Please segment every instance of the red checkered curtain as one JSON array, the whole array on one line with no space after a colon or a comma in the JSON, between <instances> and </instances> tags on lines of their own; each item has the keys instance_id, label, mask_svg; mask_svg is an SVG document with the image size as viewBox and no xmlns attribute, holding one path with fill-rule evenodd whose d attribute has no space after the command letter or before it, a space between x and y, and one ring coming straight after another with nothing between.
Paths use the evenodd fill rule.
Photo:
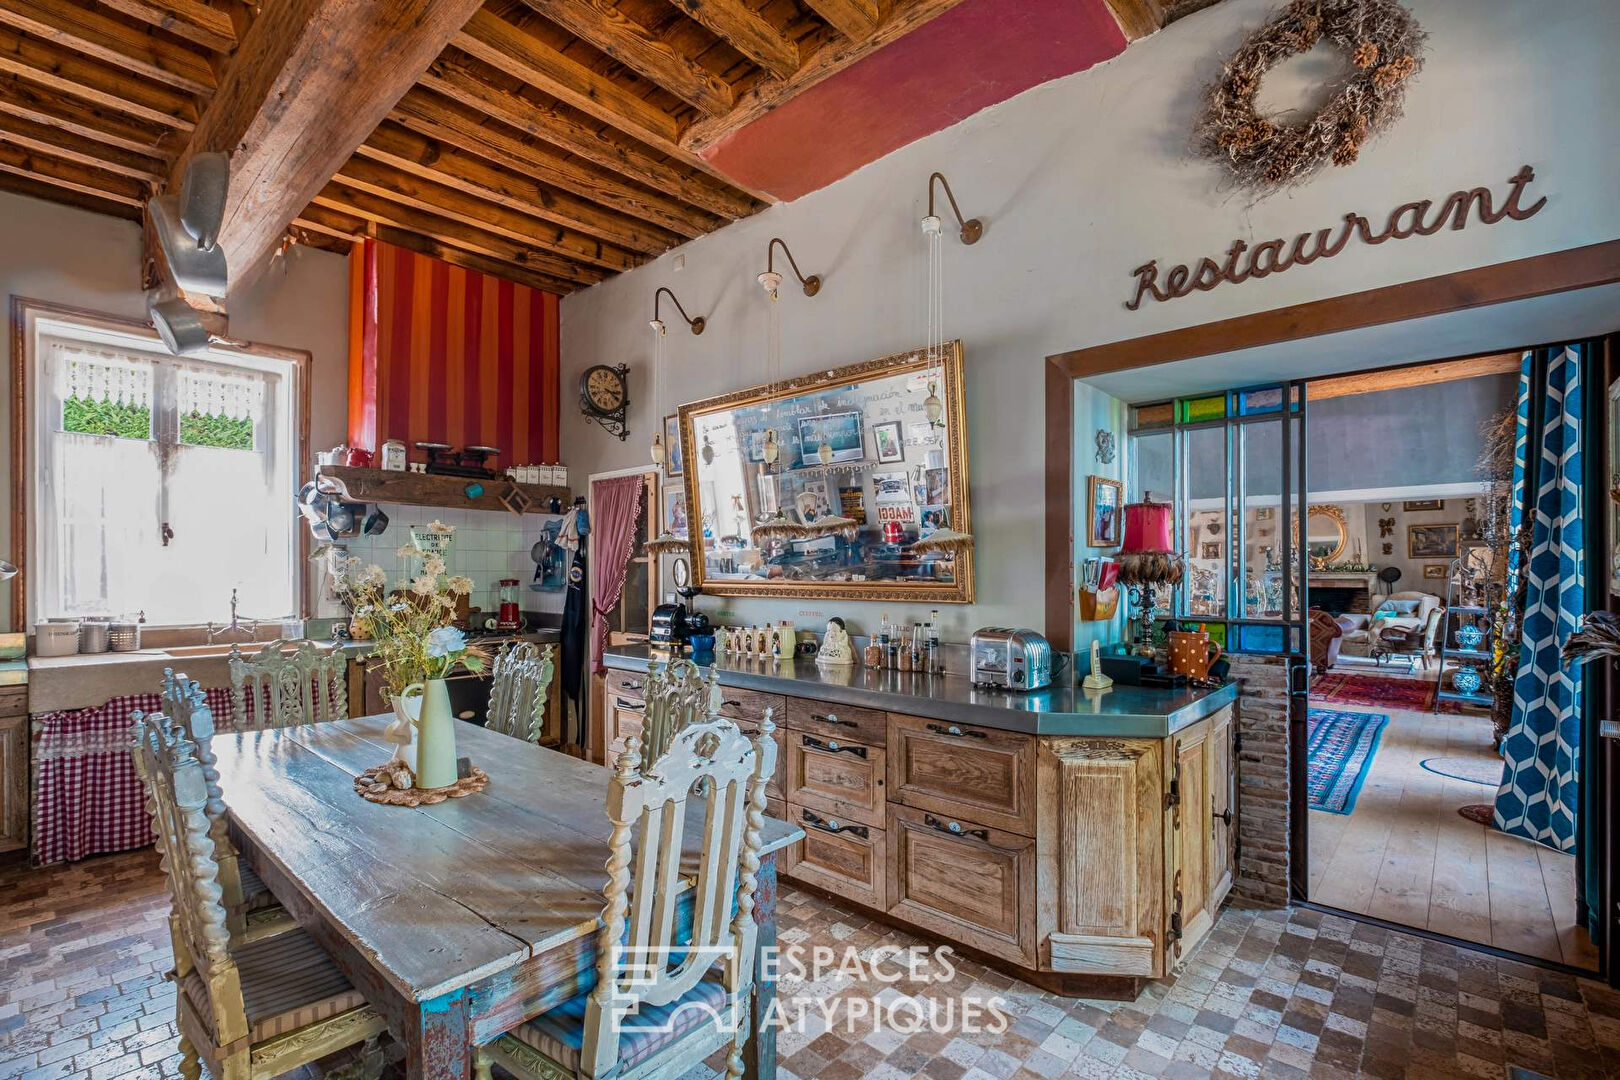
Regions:
<instances>
[{"instance_id":1,"label":"red checkered curtain","mask_svg":"<svg viewBox=\"0 0 1620 1080\"><path fill-rule=\"evenodd\" d=\"M560 422L558 296L464 268L369 238L356 244L350 257L351 315L349 390L349 444L374 451L386 440L444 442L456 447L483 445L499 448L498 465L558 462Z\"/></svg>"},{"instance_id":2,"label":"red checkered curtain","mask_svg":"<svg viewBox=\"0 0 1620 1080\"><path fill-rule=\"evenodd\" d=\"M116 698L97 708L49 713L34 717L33 765L35 792L32 827L34 863L44 865L147 846L155 842L142 784L134 770L130 749L134 713L160 711L161 699L157 693ZM229 688L208 689L206 702L223 728L228 728L231 706Z\"/></svg>"}]
</instances>

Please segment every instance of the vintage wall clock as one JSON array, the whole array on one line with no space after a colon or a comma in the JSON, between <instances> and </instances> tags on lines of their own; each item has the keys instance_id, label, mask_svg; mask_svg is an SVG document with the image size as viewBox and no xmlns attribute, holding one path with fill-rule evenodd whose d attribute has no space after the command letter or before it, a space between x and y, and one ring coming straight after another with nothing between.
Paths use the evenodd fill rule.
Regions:
<instances>
[{"instance_id":1,"label":"vintage wall clock","mask_svg":"<svg viewBox=\"0 0 1620 1080\"><path fill-rule=\"evenodd\" d=\"M593 365L582 373L579 385L581 410L588 419L598 423L621 440L627 439L628 431L626 420L628 407L627 377L628 366Z\"/></svg>"}]
</instances>

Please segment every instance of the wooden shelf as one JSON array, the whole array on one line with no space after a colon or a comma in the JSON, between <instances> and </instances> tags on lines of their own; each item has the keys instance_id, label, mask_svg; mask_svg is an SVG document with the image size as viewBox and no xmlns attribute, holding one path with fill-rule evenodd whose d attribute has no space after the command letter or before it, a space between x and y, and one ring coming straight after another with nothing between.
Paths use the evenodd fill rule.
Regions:
<instances>
[{"instance_id":1,"label":"wooden shelf","mask_svg":"<svg viewBox=\"0 0 1620 1080\"><path fill-rule=\"evenodd\" d=\"M322 465L317 468L318 475L340 482L352 502L380 502L441 508L509 511L499 496L514 483L505 477L482 479L342 466ZM572 502L572 494L567 487L525 483L516 485L531 502L525 513L548 512L547 505L552 497L560 499L565 511ZM464 491L471 483L481 484L484 490L477 498L469 498Z\"/></svg>"}]
</instances>

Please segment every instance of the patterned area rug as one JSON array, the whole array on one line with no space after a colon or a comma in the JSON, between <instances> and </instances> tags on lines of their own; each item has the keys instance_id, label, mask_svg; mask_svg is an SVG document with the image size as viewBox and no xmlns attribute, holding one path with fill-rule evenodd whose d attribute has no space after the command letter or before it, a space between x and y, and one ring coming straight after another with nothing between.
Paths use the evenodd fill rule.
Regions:
<instances>
[{"instance_id":1,"label":"patterned area rug","mask_svg":"<svg viewBox=\"0 0 1620 1080\"><path fill-rule=\"evenodd\" d=\"M1465 758L1459 757L1437 757L1420 761L1420 767L1427 771L1445 777L1488 786L1495 788L1500 783L1502 776L1502 762L1498 759Z\"/></svg>"},{"instance_id":2,"label":"patterned area rug","mask_svg":"<svg viewBox=\"0 0 1620 1080\"><path fill-rule=\"evenodd\" d=\"M1388 719L1386 715L1311 708L1308 714L1307 759L1309 809L1347 815L1352 812Z\"/></svg>"},{"instance_id":3,"label":"patterned area rug","mask_svg":"<svg viewBox=\"0 0 1620 1080\"><path fill-rule=\"evenodd\" d=\"M1433 680L1397 679L1378 676L1331 671L1319 677L1310 687L1310 696L1313 703L1362 705L1427 712L1434 709L1436 689ZM1441 712L1458 712L1462 711L1452 702L1441 702Z\"/></svg>"}]
</instances>

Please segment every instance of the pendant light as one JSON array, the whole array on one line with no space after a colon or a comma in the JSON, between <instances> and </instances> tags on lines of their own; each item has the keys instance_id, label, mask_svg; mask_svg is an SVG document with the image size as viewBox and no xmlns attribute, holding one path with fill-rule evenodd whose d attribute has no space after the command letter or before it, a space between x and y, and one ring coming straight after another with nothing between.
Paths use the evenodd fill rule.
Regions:
<instances>
[{"instance_id":1,"label":"pendant light","mask_svg":"<svg viewBox=\"0 0 1620 1080\"><path fill-rule=\"evenodd\" d=\"M649 325L654 333L653 380L654 432L650 449L651 461L661 470L667 469L668 449L663 442L663 424L660 393L663 344L668 329L660 316L660 306L662 295L667 294L694 335L700 335L707 324L703 316L689 317L673 292L665 286L655 290L655 310ZM644 552L654 556L671 553L684 553L692 549L690 525L688 538L676 537L666 529L644 543Z\"/></svg>"},{"instance_id":2,"label":"pendant light","mask_svg":"<svg viewBox=\"0 0 1620 1080\"><path fill-rule=\"evenodd\" d=\"M964 245L974 245L983 236L983 223L977 218L964 220L947 180L941 172L933 172L928 180L928 214L921 220L921 228L928 242L929 278L926 354L929 363L943 370L946 353L946 341L943 323L943 240L944 232L942 219L935 212L935 183L942 187L958 224L958 237ZM974 539L972 534L947 527L939 529L912 545L913 553L951 553L972 548ZM938 381L931 378L928 384L928 395L923 403L925 415L932 429L944 428L945 407L938 393Z\"/></svg>"}]
</instances>

